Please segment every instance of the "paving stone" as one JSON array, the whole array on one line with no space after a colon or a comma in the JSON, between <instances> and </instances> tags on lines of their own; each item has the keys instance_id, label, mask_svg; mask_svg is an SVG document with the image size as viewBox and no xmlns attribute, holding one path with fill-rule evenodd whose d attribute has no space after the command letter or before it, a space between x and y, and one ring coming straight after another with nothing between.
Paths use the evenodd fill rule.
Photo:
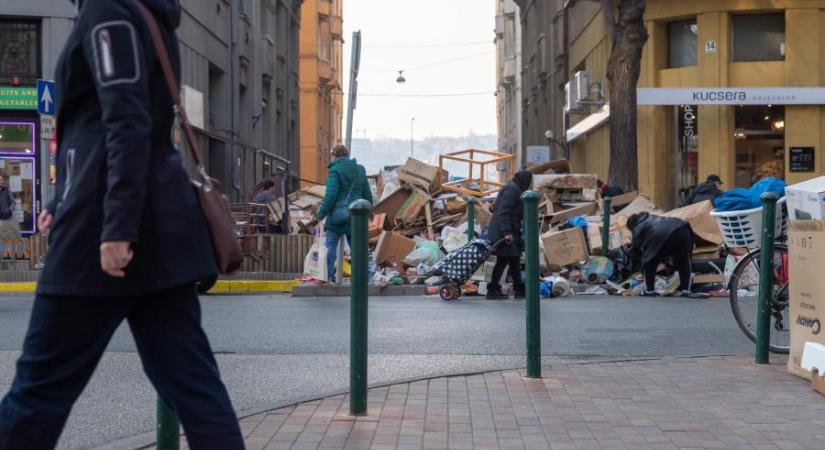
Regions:
<instances>
[{"instance_id":1,"label":"paving stone","mask_svg":"<svg viewBox=\"0 0 825 450\"><path fill-rule=\"evenodd\" d=\"M803 381L786 373L783 358L775 357L772 366L754 366L750 358L710 357L635 361L611 363L564 364L544 368L545 378L538 380L525 379L523 371L505 371L403 383L369 390L368 418L344 419L348 397L341 395L246 417L240 423L249 449L463 449L626 449L641 450L709 448L798 450L821 449L825 428L825 401Z\"/></svg>"}]
</instances>

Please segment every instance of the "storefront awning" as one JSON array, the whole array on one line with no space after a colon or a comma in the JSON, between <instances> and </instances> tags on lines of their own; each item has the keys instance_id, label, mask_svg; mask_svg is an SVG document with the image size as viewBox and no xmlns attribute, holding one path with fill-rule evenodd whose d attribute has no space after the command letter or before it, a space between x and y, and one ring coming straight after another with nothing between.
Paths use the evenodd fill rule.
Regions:
<instances>
[{"instance_id":1,"label":"storefront awning","mask_svg":"<svg viewBox=\"0 0 825 450\"><path fill-rule=\"evenodd\" d=\"M582 137L592 130L600 126L608 121L610 114L610 105L606 104L595 112L573 126L566 131L566 139L568 143L573 142Z\"/></svg>"},{"instance_id":2,"label":"storefront awning","mask_svg":"<svg viewBox=\"0 0 825 450\"><path fill-rule=\"evenodd\" d=\"M825 105L825 88L821 87L739 87L731 88L715 87L703 88L637 88L637 105L765 105L769 104L782 105Z\"/></svg>"}]
</instances>

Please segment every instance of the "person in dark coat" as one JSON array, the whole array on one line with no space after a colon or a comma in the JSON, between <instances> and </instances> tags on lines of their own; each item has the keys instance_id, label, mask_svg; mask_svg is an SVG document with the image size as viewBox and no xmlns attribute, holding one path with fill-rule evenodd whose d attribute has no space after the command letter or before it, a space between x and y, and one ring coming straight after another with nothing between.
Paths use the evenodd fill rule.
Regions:
<instances>
[{"instance_id":1,"label":"person in dark coat","mask_svg":"<svg viewBox=\"0 0 825 450\"><path fill-rule=\"evenodd\" d=\"M636 260L641 259L642 268L645 280L645 295L655 296L655 278L659 264L667 258L671 258L675 264L680 277L680 290L683 296L690 296L692 270L691 269L691 260L693 249L693 234L689 223L676 218L656 216L643 211L628 218L627 225L632 233L632 254Z\"/></svg>"},{"instance_id":2,"label":"person in dark coat","mask_svg":"<svg viewBox=\"0 0 825 450\"><path fill-rule=\"evenodd\" d=\"M207 224L181 159L171 140L174 114L170 95L144 18L133 0L73 0L79 12L56 68L58 139L58 180L55 199L46 205L38 219L39 230L49 234L50 246L40 278L28 329L11 387L0 404L0 449L54 449L73 404L83 390L116 329L124 320L128 321L146 374L161 398L178 414L191 448L243 449L238 421L202 325L195 282L218 274ZM181 69L176 30L182 13L177 0L140 0L157 18L177 77Z\"/></svg>"},{"instance_id":3,"label":"person in dark coat","mask_svg":"<svg viewBox=\"0 0 825 450\"><path fill-rule=\"evenodd\" d=\"M695 187L683 206L687 206L709 200L714 204L716 199L723 194L721 187L724 184L718 175L710 175L705 182L700 184Z\"/></svg>"},{"instance_id":4,"label":"person in dark coat","mask_svg":"<svg viewBox=\"0 0 825 450\"><path fill-rule=\"evenodd\" d=\"M512 181L508 182L499 193L488 230L488 236L491 242L495 243L504 238L503 243L495 250L496 262L493 269L492 278L487 289L487 299L506 299L508 296L502 292L500 282L505 269L509 267L509 272L512 279L516 298L524 298L524 286L521 279L520 268L520 258L522 250L522 236L523 202L521 198L522 193L529 189L533 176L531 172L524 170L516 173Z\"/></svg>"}]
</instances>

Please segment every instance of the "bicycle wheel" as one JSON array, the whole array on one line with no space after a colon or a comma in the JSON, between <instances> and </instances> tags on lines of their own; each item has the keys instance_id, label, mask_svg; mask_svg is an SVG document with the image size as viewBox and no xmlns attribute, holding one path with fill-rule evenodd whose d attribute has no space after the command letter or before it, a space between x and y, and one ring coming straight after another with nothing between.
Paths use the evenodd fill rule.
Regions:
<instances>
[{"instance_id":1,"label":"bicycle wheel","mask_svg":"<svg viewBox=\"0 0 825 450\"><path fill-rule=\"evenodd\" d=\"M760 250L756 249L749 253L737 264L732 273L729 285L731 307L735 319L739 327L751 341L756 342L760 262ZM789 353L789 347L788 268L788 250L786 245L775 244L772 272L773 270L773 288L771 298L771 314L770 351L777 353Z\"/></svg>"}]
</instances>

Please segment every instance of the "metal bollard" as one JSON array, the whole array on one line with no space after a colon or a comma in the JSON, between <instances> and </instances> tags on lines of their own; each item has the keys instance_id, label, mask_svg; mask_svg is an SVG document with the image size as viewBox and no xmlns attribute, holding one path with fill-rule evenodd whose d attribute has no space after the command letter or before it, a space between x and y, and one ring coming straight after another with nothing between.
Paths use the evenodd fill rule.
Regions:
<instances>
[{"instance_id":1,"label":"metal bollard","mask_svg":"<svg viewBox=\"0 0 825 450\"><path fill-rule=\"evenodd\" d=\"M351 224L352 241L351 245L352 257L351 280L350 324L350 416L362 416L367 414L368 315L368 217L372 209L371 203L363 199L352 203L349 207L352 215Z\"/></svg>"},{"instance_id":2,"label":"metal bollard","mask_svg":"<svg viewBox=\"0 0 825 450\"><path fill-rule=\"evenodd\" d=\"M602 241L602 247L601 256L607 257L609 252L610 230L610 218L612 210L611 203L612 205L612 197L605 197L603 200L603 210Z\"/></svg>"},{"instance_id":3,"label":"metal bollard","mask_svg":"<svg viewBox=\"0 0 825 450\"><path fill-rule=\"evenodd\" d=\"M159 395L157 398L157 410L156 414L157 426L156 446L157 450L179 450L180 442L180 425L179 420L176 414Z\"/></svg>"},{"instance_id":4,"label":"metal bollard","mask_svg":"<svg viewBox=\"0 0 825 450\"><path fill-rule=\"evenodd\" d=\"M539 285L539 273L538 210L539 194L534 191L527 191L522 196L524 204L524 235L526 270L525 288L526 318L527 375L528 378L541 378L541 335Z\"/></svg>"},{"instance_id":5,"label":"metal bollard","mask_svg":"<svg viewBox=\"0 0 825 450\"><path fill-rule=\"evenodd\" d=\"M475 237L475 216L475 197L469 195L466 200L467 202L467 213L468 221L467 219L468 229L467 227L468 242L473 240Z\"/></svg>"},{"instance_id":6,"label":"metal bollard","mask_svg":"<svg viewBox=\"0 0 825 450\"><path fill-rule=\"evenodd\" d=\"M769 192L761 194L763 207L762 216L762 240L760 252L759 271L759 290L758 301L757 334L755 357L755 364L769 364L769 351L771 312L770 304L773 293L773 267L776 209L778 197L775 193Z\"/></svg>"}]
</instances>

